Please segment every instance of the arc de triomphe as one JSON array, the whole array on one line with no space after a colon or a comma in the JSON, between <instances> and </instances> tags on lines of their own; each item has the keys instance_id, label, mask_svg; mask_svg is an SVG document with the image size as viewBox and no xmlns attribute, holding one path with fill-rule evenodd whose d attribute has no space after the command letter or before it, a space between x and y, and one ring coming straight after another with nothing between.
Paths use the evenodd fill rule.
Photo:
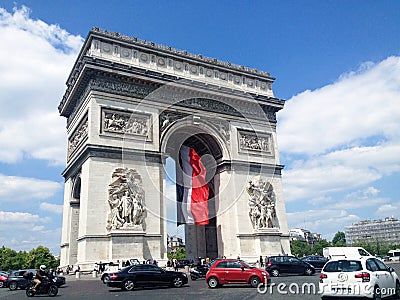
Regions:
<instances>
[{"instance_id":1,"label":"arc de triomphe","mask_svg":"<svg viewBox=\"0 0 400 300\"><path fill-rule=\"evenodd\" d=\"M193 54L115 33L93 28L88 35L67 81L67 88L59 107L60 114L67 119L68 145L66 168L63 173L65 184L61 255L61 266L78 264L84 269L91 269L94 262L123 260L128 258L153 259L163 262L167 259L167 211L177 206L174 200L167 197L167 182L174 182L175 178L167 178L166 161L169 157L176 163L176 179L182 175L178 154L182 144L196 150L206 168L208 185L210 189L208 203L210 224L201 226L184 224L187 258L206 257L240 257L254 263L260 256L290 253L289 239L281 179L282 166L279 162L276 133L276 112L283 108L284 101L274 97L272 90L273 79L269 73Z\"/></svg>"}]
</instances>

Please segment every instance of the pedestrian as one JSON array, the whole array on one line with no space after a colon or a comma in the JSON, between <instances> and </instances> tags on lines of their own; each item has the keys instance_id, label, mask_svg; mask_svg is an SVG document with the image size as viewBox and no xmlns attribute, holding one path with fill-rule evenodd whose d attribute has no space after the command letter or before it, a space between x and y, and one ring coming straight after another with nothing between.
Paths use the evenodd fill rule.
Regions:
<instances>
[{"instance_id":1,"label":"pedestrian","mask_svg":"<svg viewBox=\"0 0 400 300\"><path fill-rule=\"evenodd\" d=\"M264 267L264 263L263 258L260 254L260 267Z\"/></svg>"},{"instance_id":2,"label":"pedestrian","mask_svg":"<svg viewBox=\"0 0 400 300\"><path fill-rule=\"evenodd\" d=\"M173 261L173 267L175 271L178 271L178 262L176 258L174 258Z\"/></svg>"}]
</instances>

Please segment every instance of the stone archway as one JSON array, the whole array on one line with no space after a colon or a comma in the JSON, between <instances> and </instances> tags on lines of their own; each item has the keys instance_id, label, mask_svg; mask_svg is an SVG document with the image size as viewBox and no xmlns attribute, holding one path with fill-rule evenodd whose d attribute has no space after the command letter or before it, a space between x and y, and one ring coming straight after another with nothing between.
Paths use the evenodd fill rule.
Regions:
<instances>
[{"instance_id":1,"label":"stone archway","mask_svg":"<svg viewBox=\"0 0 400 300\"><path fill-rule=\"evenodd\" d=\"M179 162L179 154L180 146L183 145L194 149L200 156L207 171L206 176L210 192L208 199L209 224L202 226L198 226L191 224L185 224L186 259L196 260L199 257L203 257L216 258L221 256L217 246L222 244L222 237L218 235L217 224L219 187L218 172L225 172L217 167L225 160L230 160L230 154L227 147L228 141L218 130L215 124L210 123L209 120L196 119L194 123L192 116L185 119L180 119L173 122L166 129L161 138L160 148L162 153L174 159L176 172L182 172Z\"/></svg>"},{"instance_id":2,"label":"stone archway","mask_svg":"<svg viewBox=\"0 0 400 300\"><path fill-rule=\"evenodd\" d=\"M165 191L165 159L169 156L176 160L181 145L192 147L204 158L211 187L211 209L216 209L210 221L211 225L201 233L188 228L187 241L191 240L192 257L207 255L212 256L241 257L254 263L259 255L290 254L289 239L281 179L281 169L276 140L276 114L284 105L284 100L274 97L272 90L273 78L269 73L227 63L99 29L93 28L87 38L68 79L66 92L59 106L60 115L66 118L68 138L67 164L63 174L65 181L64 209L61 248L61 267L78 263L83 270L92 270L94 262L125 260L130 258L155 259L162 263L167 260L167 241ZM206 234L215 242L204 244ZM78 182L80 176L79 201L76 201ZM138 212L133 209L143 206Z\"/></svg>"}]
</instances>

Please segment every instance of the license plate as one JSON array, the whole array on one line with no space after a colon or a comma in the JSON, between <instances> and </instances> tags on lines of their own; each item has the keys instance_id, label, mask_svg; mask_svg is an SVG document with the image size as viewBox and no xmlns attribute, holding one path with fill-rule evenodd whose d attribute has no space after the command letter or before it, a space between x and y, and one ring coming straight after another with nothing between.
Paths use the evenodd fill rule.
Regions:
<instances>
[{"instance_id":1,"label":"license plate","mask_svg":"<svg viewBox=\"0 0 400 300\"><path fill-rule=\"evenodd\" d=\"M332 291L335 293L344 295L351 294L352 294L352 290L353 289L344 287L342 288L332 288Z\"/></svg>"}]
</instances>

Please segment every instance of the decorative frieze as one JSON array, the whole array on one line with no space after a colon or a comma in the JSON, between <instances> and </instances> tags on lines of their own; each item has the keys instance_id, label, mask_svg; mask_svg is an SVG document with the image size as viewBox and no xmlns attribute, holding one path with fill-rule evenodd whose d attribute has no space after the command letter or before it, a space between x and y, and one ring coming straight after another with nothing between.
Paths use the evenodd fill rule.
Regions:
<instances>
[{"instance_id":1,"label":"decorative frieze","mask_svg":"<svg viewBox=\"0 0 400 300\"><path fill-rule=\"evenodd\" d=\"M216 129L216 131L220 133L223 138L225 143L228 145L230 144L230 126L229 122L221 119L204 118Z\"/></svg>"},{"instance_id":2,"label":"decorative frieze","mask_svg":"<svg viewBox=\"0 0 400 300\"><path fill-rule=\"evenodd\" d=\"M86 114L82 119L78 126L77 127L68 139L68 148L67 155L68 159L70 158L77 148L81 146L88 136L88 115Z\"/></svg>"},{"instance_id":3,"label":"decorative frieze","mask_svg":"<svg viewBox=\"0 0 400 300\"><path fill-rule=\"evenodd\" d=\"M196 55L167 46L158 45L154 43L118 34L108 32L97 28L93 28L92 32L98 35L93 39L91 46L86 53L86 56L110 58L114 60L123 62L130 65L137 66L146 65L146 68L156 69L160 67L167 73L173 74L177 71L181 76L196 77L200 79L212 80L218 82L222 85L236 85L241 88L267 95L272 96L272 83L275 79L270 77L270 73L251 68L236 65L229 62L225 62L212 58L207 58L200 54ZM109 37L105 40L98 34ZM114 41L110 41L110 36Z\"/></svg>"},{"instance_id":4,"label":"decorative frieze","mask_svg":"<svg viewBox=\"0 0 400 300\"><path fill-rule=\"evenodd\" d=\"M274 155L273 150L272 139L272 135L268 133L264 133L244 130L238 129L238 138L239 152L251 152L269 155Z\"/></svg>"},{"instance_id":5,"label":"decorative frieze","mask_svg":"<svg viewBox=\"0 0 400 300\"><path fill-rule=\"evenodd\" d=\"M112 175L112 182L109 186L108 193L108 205L110 210L107 221L107 230L110 231L115 229L144 230L144 222L146 215L146 211L144 205L144 191L142 185L142 180L140 174L135 169L121 168L117 168Z\"/></svg>"},{"instance_id":6,"label":"decorative frieze","mask_svg":"<svg viewBox=\"0 0 400 300\"><path fill-rule=\"evenodd\" d=\"M162 134L171 124L180 119L184 118L188 116L187 114L178 113L173 111L164 111L160 113L159 118L159 126L160 138Z\"/></svg>"},{"instance_id":7,"label":"decorative frieze","mask_svg":"<svg viewBox=\"0 0 400 300\"><path fill-rule=\"evenodd\" d=\"M265 180L260 179L259 177L255 177L254 179L249 181L246 187L246 190L250 197L248 202L249 208L249 214L250 220L254 230L262 229L271 228L277 227L276 216L276 211L275 207L276 203L276 196L271 183Z\"/></svg>"},{"instance_id":8,"label":"decorative frieze","mask_svg":"<svg viewBox=\"0 0 400 300\"><path fill-rule=\"evenodd\" d=\"M151 115L142 113L126 111L122 111L113 109L102 108L102 133L109 134L125 135L133 137L140 137L144 138L148 141L152 141L152 136Z\"/></svg>"}]
</instances>

